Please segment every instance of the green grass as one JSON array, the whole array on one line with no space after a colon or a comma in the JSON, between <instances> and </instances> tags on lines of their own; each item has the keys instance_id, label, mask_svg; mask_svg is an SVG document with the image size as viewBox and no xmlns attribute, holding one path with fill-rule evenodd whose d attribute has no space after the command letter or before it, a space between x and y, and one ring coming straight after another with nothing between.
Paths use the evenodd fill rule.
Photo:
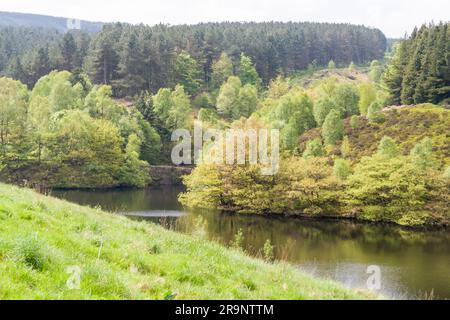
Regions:
<instances>
[{"instance_id":1,"label":"green grass","mask_svg":"<svg viewBox=\"0 0 450 320\"><path fill-rule=\"evenodd\" d=\"M300 272L292 266L282 263L271 264L247 256L243 253L197 238L168 231L150 223L134 221L95 209L80 206L38 194L30 190L0 184L0 299L368 299L376 297L365 292L346 289L331 281L319 280ZM81 272L79 289L70 289L67 285L70 275L68 268L76 266Z\"/></svg>"}]
</instances>

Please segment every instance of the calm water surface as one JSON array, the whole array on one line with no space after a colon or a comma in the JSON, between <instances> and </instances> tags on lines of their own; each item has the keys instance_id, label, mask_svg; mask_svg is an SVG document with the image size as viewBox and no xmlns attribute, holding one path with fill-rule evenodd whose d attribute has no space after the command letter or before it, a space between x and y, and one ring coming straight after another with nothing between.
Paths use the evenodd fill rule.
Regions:
<instances>
[{"instance_id":1,"label":"calm water surface","mask_svg":"<svg viewBox=\"0 0 450 320\"><path fill-rule=\"evenodd\" d=\"M247 252L259 256L266 241L270 239L275 248L275 257L288 261L309 273L319 277L333 279L353 288L366 288L368 279L367 268L372 265L379 266L381 270L381 293L390 298L407 299L429 297L450 299L450 230L428 230L413 231L390 225L379 225L365 224L348 221L286 219L282 218L278 219L255 216L234 215L208 211L185 211L176 200L181 189L170 188L165 189L96 191L53 191L53 195L83 205L98 206L115 213L128 215L133 219L144 219L154 223L159 223L170 229L187 233L200 233L209 239L228 245L238 231L242 228L245 238L245 248Z\"/></svg>"}]
</instances>

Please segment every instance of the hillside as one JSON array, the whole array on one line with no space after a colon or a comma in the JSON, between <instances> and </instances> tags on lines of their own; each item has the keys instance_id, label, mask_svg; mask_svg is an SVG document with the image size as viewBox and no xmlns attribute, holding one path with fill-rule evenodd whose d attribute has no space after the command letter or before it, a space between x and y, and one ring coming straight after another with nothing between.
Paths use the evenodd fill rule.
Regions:
<instances>
[{"instance_id":1,"label":"hillside","mask_svg":"<svg viewBox=\"0 0 450 320\"><path fill-rule=\"evenodd\" d=\"M0 12L0 27L29 27L40 28L55 29L62 33L69 31L67 23L68 19L69 18L55 17L43 15L29 14L20 13L4 12ZM80 21L81 30L89 32L100 32L103 26L103 23L99 22Z\"/></svg>"},{"instance_id":2,"label":"hillside","mask_svg":"<svg viewBox=\"0 0 450 320\"><path fill-rule=\"evenodd\" d=\"M352 127L350 118L344 121L345 135L348 136L350 144L350 152L348 156L353 162L358 162L364 156L370 156L375 153L381 140L384 136L388 136L394 139L398 143L401 150L404 155L408 155L414 146L425 137L432 137L433 145L433 151L441 166L444 167L450 164L450 110L430 104L421 104L423 105L411 106L389 107L384 110L385 120L382 124L372 124L364 117L359 117L356 126ZM312 139L321 137L321 129L316 128L307 132L300 137L300 144L299 151L303 152L306 146L306 143ZM340 155L339 148L336 148L333 154Z\"/></svg>"},{"instance_id":3,"label":"hillside","mask_svg":"<svg viewBox=\"0 0 450 320\"><path fill-rule=\"evenodd\" d=\"M369 81L368 69L359 69L351 70L348 68L340 68L338 69L325 69L317 71L310 73L306 72L298 76L294 77L290 80L291 85L298 85L304 87L313 86L316 82L332 77L337 79L339 83L356 83L360 82Z\"/></svg>"},{"instance_id":4,"label":"hillside","mask_svg":"<svg viewBox=\"0 0 450 320\"><path fill-rule=\"evenodd\" d=\"M371 296L343 288L329 281L319 281L285 264L270 264L249 257L237 250L232 250L204 240L167 231L158 226L144 222L138 222L122 217L43 196L31 191L0 184L0 299L221 299L352 299L371 298ZM67 268L81 271L80 289L70 290L66 284L70 275Z\"/></svg>"}]
</instances>

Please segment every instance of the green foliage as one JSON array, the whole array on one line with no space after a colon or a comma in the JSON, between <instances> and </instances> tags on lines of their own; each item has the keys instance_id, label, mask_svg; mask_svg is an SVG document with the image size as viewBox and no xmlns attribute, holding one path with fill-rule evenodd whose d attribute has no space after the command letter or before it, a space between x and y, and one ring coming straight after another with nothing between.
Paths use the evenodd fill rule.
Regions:
<instances>
[{"instance_id":1,"label":"green foliage","mask_svg":"<svg viewBox=\"0 0 450 320\"><path fill-rule=\"evenodd\" d=\"M262 176L259 166L215 167L211 165L199 165L190 176L184 179L188 190L181 198L182 204L189 207L212 208L223 208L245 213L255 213L264 214L268 212L282 214L288 213L295 214L319 215L336 212L339 207L340 183L332 174L332 169L326 159L321 158L307 159L293 157L281 162L279 174L275 177Z\"/></svg>"},{"instance_id":2,"label":"green foliage","mask_svg":"<svg viewBox=\"0 0 450 320\"><path fill-rule=\"evenodd\" d=\"M380 142L379 145L377 154L380 156L388 158L394 158L398 156L399 154L399 149L394 139L391 138L387 136L384 136Z\"/></svg>"},{"instance_id":3,"label":"green foliage","mask_svg":"<svg viewBox=\"0 0 450 320\"><path fill-rule=\"evenodd\" d=\"M324 141L325 145L336 145L337 142L343 138L344 129L343 124L340 113L336 110L332 110L326 118L322 127L322 134Z\"/></svg>"},{"instance_id":4,"label":"green foliage","mask_svg":"<svg viewBox=\"0 0 450 320\"><path fill-rule=\"evenodd\" d=\"M336 66L335 62L332 60L331 59L328 63L328 69L332 70L336 68Z\"/></svg>"},{"instance_id":5,"label":"green foliage","mask_svg":"<svg viewBox=\"0 0 450 320\"><path fill-rule=\"evenodd\" d=\"M219 173L212 166L202 165L198 165L190 175L184 177L183 181L187 189L187 192L180 195L180 202L184 205L193 208L214 208L219 207L221 190L220 188L221 184L221 179Z\"/></svg>"},{"instance_id":6,"label":"green foliage","mask_svg":"<svg viewBox=\"0 0 450 320\"><path fill-rule=\"evenodd\" d=\"M181 83L189 94L193 95L200 79L209 88L217 90L230 75L230 59L219 57L227 51L233 60L239 60L240 53L251 59L251 63L245 61L242 75L253 80L261 77L266 85L279 74L290 74L304 70L311 66L314 70L327 65L331 53L336 64L346 63L354 58L356 63L367 63L375 59L381 59L386 49L386 39L382 32L376 29L346 24L300 23L225 23L204 23L193 25L164 26L160 25L150 26L115 23L105 24L101 31L92 33L81 31L72 32L60 31L30 27L0 28L0 71L24 82L31 88L37 80L52 70L86 70L95 84L112 85L115 97L133 97L145 89L155 93L160 89ZM5 25L17 21L17 17L6 17ZM218 58L221 63L214 69L213 64ZM239 61L237 61L236 71L241 70ZM258 82L249 82L256 86L260 90ZM259 75L255 74L253 65L255 65ZM247 84L247 80L242 79L243 85Z\"/></svg>"},{"instance_id":7,"label":"green foliage","mask_svg":"<svg viewBox=\"0 0 450 320\"><path fill-rule=\"evenodd\" d=\"M351 147L350 142L348 136L345 136L343 139L341 147L341 150L340 150L343 157L343 158L347 158L351 153Z\"/></svg>"},{"instance_id":8,"label":"green foliage","mask_svg":"<svg viewBox=\"0 0 450 320\"><path fill-rule=\"evenodd\" d=\"M449 182L450 180L450 166L448 166L445 170L443 175L444 179L448 180Z\"/></svg>"},{"instance_id":9,"label":"green foliage","mask_svg":"<svg viewBox=\"0 0 450 320\"><path fill-rule=\"evenodd\" d=\"M226 82L229 78L229 77L233 76L233 64L231 60L227 54L223 52L218 60L214 63L212 67L211 84L213 89L219 89L225 81Z\"/></svg>"},{"instance_id":10,"label":"green foliage","mask_svg":"<svg viewBox=\"0 0 450 320\"><path fill-rule=\"evenodd\" d=\"M182 52L176 56L174 66L174 82L177 84L181 84L189 95L195 95L199 91L202 84L202 75L200 67L194 59L186 52Z\"/></svg>"},{"instance_id":11,"label":"green foliage","mask_svg":"<svg viewBox=\"0 0 450 320\"><path fill-rule=\"evenodd\" d=\"M358 128L359 124L359 116L355 115L350 118L350 126L352 130L356 130Z\"/></svg>"},{"instance_id":12,"label":"green foliage","mask_svg":"<svg viewBox=\"0 0 450 320\"><path fill-rule=\"evenodd\" d=\"M415 145L415 147L411 150L411 154L412 162L417 169L421 170L425 170L436 166L436 162L433 153L433 145L432 141L428 136L421 141Z\"/></svg>"},{"instance_id":13,"label":"green foliage","mask_svg":"<svg viewBox=\"0 0 450 320\"><path fill-rule=\"evenodd\" d=\"M373 82L378 83L381 81L381 78L383 74L383 67L379 60L373 60L370 66L369 77Z\"/></svg>"},{"instance_id":14,"label":"green foliage","mask_svg":"<svg viewBox=\"0 0 450 320\"><path fill-rule=\"evenodd\" d=\"M268 239L265 243L263 248L264 260L268 262L272 262L275 260L274 253L274 246L272 245L270 240Z\"/></svg>"},{"instance_id":15,"label":"green foliage","mask_svg":"<svg viewBox=\"0 0 450 320\"><path fill-rule=\"evenodd\" d=\"M448 62L448 58L450 47L448 43L449 34L448 30L449 22L445 23L424 25L419 29L414 31L410 38L402 41L395 49L395 53L391 59L383 79L388 89L390 102L394 104L417 104L427 102L435 103L446 102L449 98L450 86Z\"/></svg>"},{"instance_id":16,"label":"green foliage","mask_svg":"<svg viewBox=\"0 0 450 320\"><path fill-rule=\"evenodd\" d=\"M226 83L221 87L219 95L217 99L217 110L220 115L227 119L238 119L240 115L239 114L239 93L241 89L242 85L241 80L237 77L232 76L228 79Z\"/></svg>"},{"instance_id":17,"label":"green foliage","mask_svg":"<svg viewBox=\"0 0 450 320\"><path fill-rule=\"evenodd\" d=\"M250 84L258 88L261 86L261 80L255 67L253 63L251 58L242 53L241 55L239 67L238 71L239 77L243 85Z\"/></svg>"},{"instance_id":18,"label":"green foliage","mask_svg":"<svg viewBox=\"0 0 450 320\"><path fill-rule=\"evenodd\" d=\"M237 120L243 117L249 117L257 108L258 102L258 95L256 87L250 84L247 84L243 86L239 78L232 76L227 81L221 88L217 100L217 110L220 115L229 120Z\"/></svg>"},{"instance_id":19,"label":"green foliage","mask_svg":"<svg viewBox=\"0 0 450 320\"><path fill-rule=\"evenodd\" d=\"M351 165L349 161L344 159L337 159L334 164L333 171L334 175L338 178L342 180L346 180L351 174Z\"/></svg>"},{"instance_id":20,"label":"green foliage","mask_svg":"<svg viewBox=\"0 0 450 320\"><path fill-rule=\"evenodd\" d=\"M7 78L0 78L0 146L1 148L0 153L2 156L0 160L4 160L13 157L17 157L20 152L22 145L24 141L22 140L25 129L27 116L27 110L29 95L26 86L17 81Z\"/></svg>"},{"instance_id":21,"label":"green foliage","mask_svg":"<svg viewBox=\"0 0 450 320\"><path fill-rule=\"evenodd\" d=\"M335 108L340 112L343 117L348 117L359 114L359 109L358 109L360 98L359 90L355 85L351 84L343 84L338 86L337 86L331 97L335 105Z\"/></svg>"},{"instance_id":22,"label":"green foliage","mask_svg":"<svg viewBox=\"0 0 450 320\"><path fill-rule=\"evenodd\" d=\"M185 92L183 86L177 85L174 91L166 88L160 89L153 99L154 111L161 121L165 124L166 128L173 129L171 130L186 128L190 127L192 120L191 114L192 110L189 97Z\"/></svg>"},{"instance_id":23,"label":"green foliage","mask_svg":"<svg viewBox=\"0 0 450 320\"><path fill-rule=\"evenodd\" d=\"M445 195L445 188L443 180L435 172L425 173L416 170L409 162L407 157L385 157L377 155L369 158L364 158L355 168L355 173L346 181L349 187L346 192L349 206L355 209L362 219L377 221L388 221L406 225L420 225L434 222L438 219L448 220L448 213L446 214L445 203L448 199L449 194ZM426 210L426 206L433 205L433 211Z\"/></svg>"},{"instance_id":24,"label":"green foliage","mask_svg":"<svg viewBox=\"0 0 450 320\"><path fill-rule=\"evenodd\" d=\"M278 99L285 95L289 92L290 87L285 78L281 76L277 76L277 78L271 80L267 91L267 97L270 99Z\"/></svg>"},{"instance_id":25,"label":"green foliage","mask_svg":"<svg viewBox=\"0 0 450 320\"><path fill-rule=\"evenodd\" d=\"M317 138L308 142L305 150L302 156L306 159L313 157L321 157L325 154L324 153L323 147L321 139Z\"/></svg>"},{"instance_id":26,"label":"green foliage","mask_svg":"<svg viewBox=\"0 0 450 320\"><path fill-rule=\"evenodd\" d=\"M374 103L377 97L376 90L374 85L368 82L367 82L360 84L360 91L359 110L361 115L367 115L368 110L371 104Z\"/></svg>"},{"instance_id":27,"label":"green foliage","mask_svg":"<svg viewBox=\"0 0 450 320\"><path fill-rule=\"evenodd\" d=\"M244 248L244 241L245 239L242 228L241 230L240 228L236 234L235 233L234 239L231 244L232 247L239 250L243 250Z\"/></svg>"},{"instance_id":28,"label":"green foliage","mask_svg":"<svg viewBox=\"0 0 450 320\"><path fill-rule=\"evenodd\" d=\"M352 61L349 66L349 68L348 66L349 71L355 71L356 70L356 66L354 62Z\"/></svg>"},{"instance_id":29,"label":"green foliage","mask_svg":"<svg viewBox=\"0 0 450 320\"><path fill-rule=\"evenodd\" d=\"M148 184L149 180L149 176L148 174L149 170L148 163L139 159L139 157L141 150L141 142L137 135L133 134L128 138L128 142L125 151L125 165L121 168L119 181L121 185L128 186L144 187Z\"/></svg>"},{"instance_id":30,"label":"green foliage","mask_svg":"<svg viewBox=\"0 0 450 320\"><path fill-rule=\"evenodd\" d=\"M211 95L206 92L203 92L195 97L193 102L193 106L196 108L200 109L201 108L211 108L213 107L213 103Z\"/></svg>"},{"instance_id":31,"label":"green foliage","mask_svg":"<svg viewBox=\"0 0 450 320\"><path fill-rule=\"evenodd\" d=\"M1 176L16 183L21 183L25 180L32 184L37 183L51 187L74 188L87 188L121 186L144 186L148 179L147 161L157 161L161 147L161 141L158 134L136 109L121 107L112 98L112 90L110 86L90 86L89 81L82 75L75 76L66 71L51 73L38 81L30 96L25 86L4 78L0 79L3 85L0 94L0 104L3 108L1 116L7 126L0 127L1 144L3 153L1 158L2 166ZM130 145L139 145L138 150L128 151ZM22 159L13 163L12 159ZM15 176L12 172L18 172L19 176ZM8 102L12 103L10 110Z\"/></svg>"},{"instance_id":32,"label":"green foliage","mask_svg":"<svg viewBox=\"0 0 450 320\"><path fill-rule=\"evenodd\" d=\"M320 126L322 126L326 118L330 112L331 110L335 110L336 109L336 105L334 101L328 97L321 97L314 105L314 116L316 123Z\"/></svg>"},{"instance_id":33,"label":"green foliage","mask_svg":"<svg viewBox=\"0 0 450 320\"><path fill-rule=\"evenodd\" d=\"M383 113L383 107L381 103L377 101L374 101L369 107L367 113L367 118L371 124L381 123L385 121L385 117Z\"/></svg>"}]
</instances>

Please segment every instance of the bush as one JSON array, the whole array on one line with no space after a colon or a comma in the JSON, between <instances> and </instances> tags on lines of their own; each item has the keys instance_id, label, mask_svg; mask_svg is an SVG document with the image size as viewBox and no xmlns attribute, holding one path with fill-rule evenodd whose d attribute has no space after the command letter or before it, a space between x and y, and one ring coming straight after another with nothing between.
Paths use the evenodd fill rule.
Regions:
<instances>
[{"instance_id":1,"label":"bush","mask_svg":"<svg viewBox=\"0 0 450 320\"><path fill-rule=\"evenodd\" d=\"M233 241L232 242L232 247L236 249L243 250L244 246L244 239L243 230L241 229L239 229L235 236Z\"/></svg>"},{"instance_id":2,"label":"bush","mask_svg":"<svg viewBox=\"0 0 450 320\"><path fill-rule=\"evenodd\" d=\"M358 128L359 124L359 116L355 115L353 115L350 120L350 126L352 130L356 130Z\"/></svg>"},{"instance_id":3,"label":"bush","mask_svg":"<svg viewBox=\"0 0 450 320\"><path fill-rule=\"evenodd\" d=\"M404 156L390 157L376 155L372 157L366 157L355 167L354 174L347 179L346 202L352 210L361 212L360 217L366 219L378 221L388 221L408 225L426 224L433 219L437 219L441 221L448 221L448 211L446 203L449 199L447 188L442 178L434 171L427 172L419 171L410 163L409 158ZM433 216L429 220L428 215Z\"/></svg>"},{"instance_id":4,"label":"bush","mask_svg":"<svg viewBox=\"0 0 450 320\"><path fill-rule=\"evenodd\" d=\"M375 124L383 123L386 119L382 111L383 107L381 103L377 101L371 104L368 109L367 114L367 119L368 119L370 123Z\"/></svg>"},{"instance_id":5,"label":"bush","mask_svg":"<svg viewBox=\"0 0 450 320\"><path fill-rule=\"evenodd\" d=\"M337 159L335 162L333 170L334 175L338 178L342 180L345 180L350 176L351 172L351 165L349 161L342 159Z\"/></svg>"},{"instance_id":6,"label":"bush","mask_svg":"<svg viewBox=\"0 0 450 320\"><path fill-rule=\"evenodd\" d=\"M436 164L433 153L433 145L432 141L428 136L421 141L412 149L411 154L412 161L415 166L420 170L424 170L426 169L435 167Z\"/></svg>"},{"instance_id":7,"label":"bush","mask_svg":"<svg viewBox=\"0 0 450 320\"><path fill-rule=\"evenodd\" d=\"M324 152L322 143L321 139L317 138L308 142L306 148L305 152L303 153L303 157L306 159L313 157L320 157L324 155Z\"/></svg>"},{"instance_id":8,"label":"bush","mask_svg":"<svg viewBox=\"0 0 450 320\"><path fill-rule=\"evenodd\" d=\"M450 181L450 166L448 166L444 172L443 176L444 178L445 179Z\"/></svg>"},{"instance_id":9,"label":"bush","mask_svg":"<svg viewBox=\"0 0 450 320\"><path fill-rule=\"evenodd\" d=\"M391 138L387 136L384 136L380 142L377 155L389 158L393 158L399 155L399 149L395 141Z\"/></svg>"},{"instance_id":10,"label":"bush","mask_svg":"<svg viewBox=\"0 0 450 320\"><path fill-rule=\"evenodd\" d=\"M351 151L351 148L348 136L345 136L342 142L341 149L341 153L344 158L346 158L350 155Z\"/></svg>"}]
</instances>

